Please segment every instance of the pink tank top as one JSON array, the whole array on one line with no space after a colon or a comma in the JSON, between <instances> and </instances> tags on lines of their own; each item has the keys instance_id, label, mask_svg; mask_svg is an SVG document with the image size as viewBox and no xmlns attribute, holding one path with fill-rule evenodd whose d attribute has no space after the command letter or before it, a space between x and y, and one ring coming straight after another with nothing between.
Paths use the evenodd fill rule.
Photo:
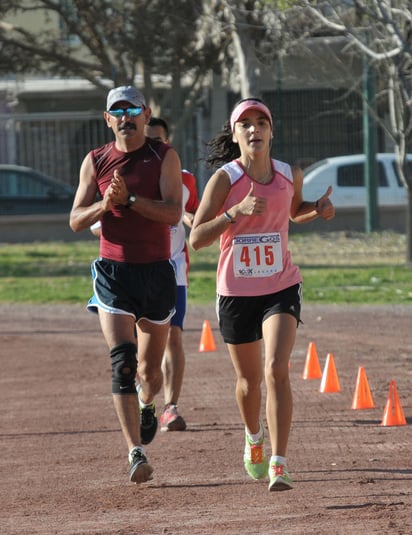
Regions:
<instances>
[{"instance_id":1,"label":"pink tank top","mask_svg":"<svg viewBox=\"0 0 412 535\"><path fill-rule=\"evenodd\" d=\"M302 281L299 268L293 264L288 246L288 233L291 202L294 192L292 171L289 165L277 160L272 160L274 171L272 181L264 185L257 182L247 175L240 163L235 160L221 167L229 175L231 187L220 214L242 200L248 192L253 181L256 196L266 197L267 201L266 210L264 216L238 216L235 223L230 225L220 238L220 256L217 268L217 291L220 296L254 296L271 294L280 291Z\"/></svg>"}]
</instances>

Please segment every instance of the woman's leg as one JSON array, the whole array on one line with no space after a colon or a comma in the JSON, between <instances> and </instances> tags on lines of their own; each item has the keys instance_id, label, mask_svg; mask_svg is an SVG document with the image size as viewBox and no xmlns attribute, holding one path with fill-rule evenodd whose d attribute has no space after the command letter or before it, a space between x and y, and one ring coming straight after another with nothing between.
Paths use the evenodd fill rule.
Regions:
<instances>
[{"instance_id":1,"label":"woman's leg","mask_svg":"<svg viewBox=\"0 0 412 535\"><path fill-rule=\"evenodd\" d=\"M289 377L289 359L295 343L297 326L295 317L289 314L280 313L270 316L263 323L263 335L265 350L265 379L267 391L266 408L266 414L272 450L272 455L284 456L285 458L291 425L293 405L291 387Z\"/></svg>"},{"instance_id":2,"label":"woman's leg","mask_svg":"<svg viewBox=\"0 0 412 535\"><path fill-rule=\"evenodd\" d=\"M259 423L261 407L261 386L263 374L262 369L262 360L263 362L261 341L234 345L232 344L227 344L229 352L236 374L236 398L241 417L244 424L250 434L258 434L260 427Z\"/></svg>"}]
</instances>

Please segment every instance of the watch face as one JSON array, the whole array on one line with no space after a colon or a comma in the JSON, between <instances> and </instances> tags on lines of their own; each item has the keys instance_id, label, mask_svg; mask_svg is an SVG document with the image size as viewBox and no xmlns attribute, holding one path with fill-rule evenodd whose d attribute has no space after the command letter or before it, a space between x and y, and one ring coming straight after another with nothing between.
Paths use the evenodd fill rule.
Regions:
<instances>
[{"instance_id":1,"label":"watch face","mask_svg":"<svg viewBox=\"0 0 412 535\"><path fill-rule=\"evenodd\" d=\"M136 195L134 194L129 194L128 197L126 207L130 207L135 203L136 199Z\"/></svg>"}]
</instances>

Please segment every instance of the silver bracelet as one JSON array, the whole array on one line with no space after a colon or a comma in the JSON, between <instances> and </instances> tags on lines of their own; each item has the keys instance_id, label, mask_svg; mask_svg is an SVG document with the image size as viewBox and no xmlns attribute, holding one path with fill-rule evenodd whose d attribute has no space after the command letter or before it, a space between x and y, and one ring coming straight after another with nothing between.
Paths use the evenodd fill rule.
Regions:
<instances>
[{"instance_id":1,"label":"silver bracelet","mask_svg":"<svg viewBox=\"0 0 412 535\"><path fill-rule=\"evenodd\" d=\"M227 211L223 211L225 212L223 214L224 216L229 222L233 224L234 222L235 224L235 219L231 216L230 215Z\"/></svg>"}]
</instances>

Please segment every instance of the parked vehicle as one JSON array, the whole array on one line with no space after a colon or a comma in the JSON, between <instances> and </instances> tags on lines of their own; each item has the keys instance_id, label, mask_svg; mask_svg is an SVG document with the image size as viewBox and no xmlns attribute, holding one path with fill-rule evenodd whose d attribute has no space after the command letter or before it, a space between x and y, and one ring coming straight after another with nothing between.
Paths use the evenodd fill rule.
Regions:
<instances>
[{"instance_id":1,"label":"parked vehicle","mask_svg":"<svg viewBox=\"0 0 412 535\"><path fill-rule=\"evenodd\" d=\"M365 154L359 154L326 158L304 169L303 196L305 200L314 201L326 192L329 185L333 188L330 198L336 209L336 217L326 223L317 220L305 225L299 225L291 223L291 232L334 231L358 231L363 232L371 228L371 221L368 216L368 200L365 182ZM408 193L401 181L397 170L395 153L377 153L377 194L378 210L376 215L373 219L373 230L393 230L399 232L406 232L408 207ZM412 154L407 154L408 173L412 173Z\"/></svg>"},{"instance_id":2,"label":"parked vehicle","mask_svg":"<svg viewBox=\"0 0 412 535\"><path fill-rule=\"evenodd\" d=\"M306 200L315 200L324 194L329 184L334 188L330 198L337 209L365 208L367 204L367 194L365 184L365 154L332 157L322 160L310 166L304 170L303 196ZM397 170L395 154L387 153L377 153L378 178L377 183L378 187L377 198L379 207L406 207L408 203L408 197L407 192L401 181ZM412 173L412 154L407 155L409 173Z\"/></svg>"},{"instance_id":3,"label":"parked vehicle","mask_svg":"<svg viewBox=\"0 0 412 535\"><path fill-rule=\"evenodd\" d=\"M4 164L0 164L0 215L4 216L42 214L68 214L72 206L75 192L73 188L55 179L28 167Z\"/></svg>"}]
</instances>

